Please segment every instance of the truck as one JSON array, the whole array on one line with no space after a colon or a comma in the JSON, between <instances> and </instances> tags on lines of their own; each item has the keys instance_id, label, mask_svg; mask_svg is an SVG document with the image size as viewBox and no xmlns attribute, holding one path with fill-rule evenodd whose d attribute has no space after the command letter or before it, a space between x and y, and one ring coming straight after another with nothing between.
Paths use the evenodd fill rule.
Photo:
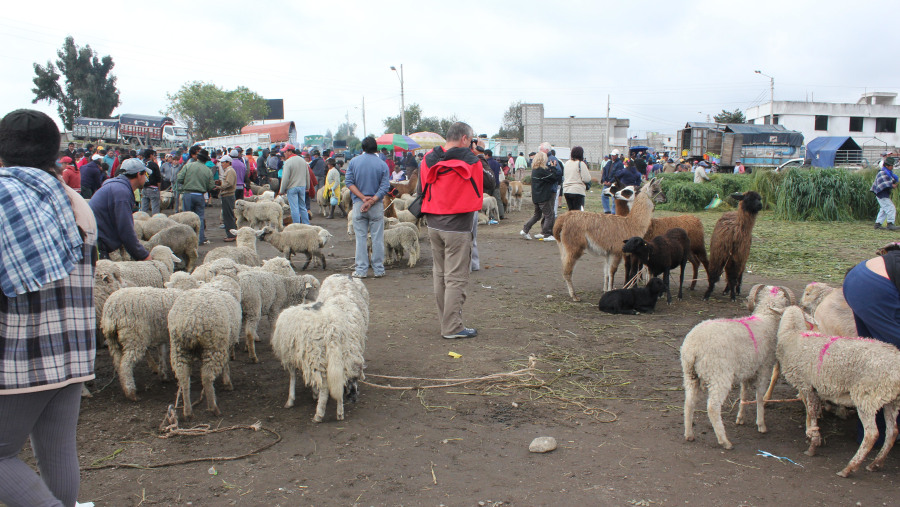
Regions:
<instances>
[{"instance_id":1,"label":"truck","mask_svg":"<svg viewBox=\"0 0 900 507\"><path fill-rule=\"evenodd\" d=\"M748 166L759 167L774 167L786 161L803 155L803 135L799 132L786 129L783 125L727 124L696 122L688 122L684 129L677 131L677 153L686 160L697 160L706 159L717 164L723 169L733 168L737 160Z\"/></svg>"},{"instance_id":2,"label":"truck","mask_svg":"<svg viewBox=\"0 0 900 507\"><path fill-rule=\"evenodd\" d=\"M122 114L116 119L103 119L84 117L76 117L73 127L73 135L76 139L91 140L101 140L108 143L123 143L138 146L146 145L165 146L188 145L190 141L186 128L175 125L175 121L171 117L130 114Z\"/></svg>"},{"instance_id":3,"label":"truck","mask_svg":"<svg viewBox=\"0 0 900 507\"><path fill-rule=\"evenodd\" d=\"M260 147L267 148L271 143L271 138L269 133L253 133L251 134L241 134L226 136L221 136L207 139L195 143L207 149L214 148L231 148L239 146L243 148L253 148Z\"/></svg>"}]
</instances>

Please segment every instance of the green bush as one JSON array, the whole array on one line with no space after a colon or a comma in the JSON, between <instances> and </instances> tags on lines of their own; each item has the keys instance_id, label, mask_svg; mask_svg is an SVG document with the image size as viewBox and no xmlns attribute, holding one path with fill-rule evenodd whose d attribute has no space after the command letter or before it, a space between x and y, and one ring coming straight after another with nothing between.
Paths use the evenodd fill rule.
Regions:
<instances>
[{"instance_id":1,"label":"green bush","mask_svg":"<svg viewBox=\"0 0 900 507\"><path fill-rule=\"evenodd\" d=\"M661 175L661 186L667 198L667 203L658 206L659 209L690 212L703 210L717 194L724 200L731 194L737 192L745 192L751 189L752 181L752 175L718 174L710 175L710 181L701 184L693 183L694 174L686 171L685 173L670 173Z\"/></svg>"},{"instance_id":2,"label":"green bush","mask_svg":"<svg viewBox=\"0 0 900 507\"><path fill-rule=\"evenodd\" d=\"M752 181L750 190L755 191L761 195L763 203L764 209L771 209L775 206L776 193L777 189L782 182L786 173L783 171L779 172L775 172L770 169L755 169L752 174Z\"/></svg>"},{"instance_id":3,"label":"green bush","mask_svg":"<svg viewBox=\"0 0 900 507\"><path fill-rule=\"evenodd\" d=\"M874 195L869 191L875 176L875 171L849 171L841 169L815 169L791 169L786 172L781 183L777 188L775 202L775 218L792 221L847 221L871 219L876 213L878 208Z\"/></svg>"}]
</instances>

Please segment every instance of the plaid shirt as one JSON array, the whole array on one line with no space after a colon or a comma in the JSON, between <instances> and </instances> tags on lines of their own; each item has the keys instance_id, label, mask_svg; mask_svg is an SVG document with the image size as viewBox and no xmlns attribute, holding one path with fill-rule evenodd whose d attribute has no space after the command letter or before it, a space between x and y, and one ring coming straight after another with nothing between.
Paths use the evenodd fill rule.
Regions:
<instances>
[{"instance_id":1,"label":"plaid shirt","mask_svg":"<svg viewBox=\"0 0 900 507\"><path fill-rule=\"evenodd\" d=\"M893 172L883 167L877 174L876 178L870 190L874 193L878 194L885 190L890 190L893 183L897 182L898 176L894 175Z\"/></svg>"}]
</instances>

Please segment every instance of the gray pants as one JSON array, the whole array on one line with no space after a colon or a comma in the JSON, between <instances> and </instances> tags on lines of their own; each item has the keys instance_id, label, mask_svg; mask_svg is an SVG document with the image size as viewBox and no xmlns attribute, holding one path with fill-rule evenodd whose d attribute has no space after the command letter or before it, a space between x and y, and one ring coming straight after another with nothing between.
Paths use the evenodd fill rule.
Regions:
<instances>
[{"instance_id":1,"label":"gray pants","mask_svg":"<svg viewBox=\"0 0 900 507\"><path fill-rule=\"evenodd\" d=\"M478 251L477 239L478 217L478 213L474 213L473 221L472 234L472 250L470 267L471 271L480 271L480 259Z\"/></svg>"},{"instance_id":2,"label":"gray pants","mask_svg":"<svg viewBox=\"0 0 900 507\"><path fill-rule=\"evenodd\" d=\"M80 484L79 465L75 438L81 398L81 382L58 389L0 396L0 482L0 502L10 506L73 506L76 502ZM29 437L40 471L40 476L17 456Z\"/></svg>"},{"instance_id":3,"label":"gray pants","mask_svg":"<svg viewBox=\"0 0 900 507\"><path fill-rule=\"evenodd\" d=\"M501 192L499 184L494 190L492 196L496 198L499 214L499 219L505 219L505 210L503 202L501 198Z\"/></svg>"},{"instance_id":4,"label":"gray pants","mask_svg":"<svg viewBox=\"0 0 900 507\"><path fill-rule=\"evenodd\" d=\"M429 228L429 235L433 256L433 282L440 322L442 336L450 335L463 329L462 308L466 299L466 290L468 282L472 251L472 232L447 232Z\"/></svg>"},{"instance_id":5,"label":"gray pants","mask_svg":"<svg viewBox=\"0 0 900 507\"><path fill-rule=\"evenodd\" d=\"M154 215L160 212L160 196L158 188L144 187L141 192L141 203L140 210Z\"/></svg>"},{"instance_id":6,"label":"gray pants","mask_svg":"<svg viewBox=\"0 0 900 507\"><path fill-rule=\"evenodd\" d=\"M359 276L365 276L369 268L367 245L367 236L371 234L372 242L372 270L377 277L385 273L384 260L385 256L384 241L384 214L383 201L378 201L365 212L361 212L362 201L356 201L353 205L353 226L356 238L355 259L356 264L355 271Z\"/></svg>"},{"instance_id":7,"label":"gray pants","mask_svg":"<svg viewBox=\"0 0 900 507\"><path fill-rule=\"evenodd\" d=\"M232 229L236 229L236 222L234 209L236 200L235 195L220 195L222 207L222 219L225 229L226 236L228 239L236 236L231 233Z\"/></svg>"},{"instance_id":8,"label":"gray pants","mask_svg":"<svg viewBox=\"0 0 900 507\"><path fill-rule=\"evenodd\" d=\"M523 228L524 232L528 233L531 228L538 220L542 220L542 229L541 233L545 236L549 236L552 235L552 231L555 220L555 212L553 208L556 201L555 196L548 200L540 203L534 203L534 214L526 223Z\"/></svg>"}]
</instances>

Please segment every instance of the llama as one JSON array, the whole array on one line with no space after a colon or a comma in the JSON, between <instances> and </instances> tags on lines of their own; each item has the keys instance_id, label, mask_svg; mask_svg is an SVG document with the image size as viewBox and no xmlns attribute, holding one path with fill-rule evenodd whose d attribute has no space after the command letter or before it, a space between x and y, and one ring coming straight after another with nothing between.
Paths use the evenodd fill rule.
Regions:
<instances>
[{"instance_id":1,"label":"llama","mask_svg":"<svg viewBox=\"0 0 900 507\"><path fill-rule=\"evenodd\" d=\"M711 237L710 252L710 259L707 268L709 286L704 296L704 300L708 300L717 282L724 270L727 282L723 293L730 293L731 300L735 301L737 296L740 292L743 274L750 251L752 240L752 230L755 224L758 213L762 208L761 194L751 191L743 194L735 193L731 197L741 202L739 210L723 214L717 222Z\"/></svg>"}]
</instances>

